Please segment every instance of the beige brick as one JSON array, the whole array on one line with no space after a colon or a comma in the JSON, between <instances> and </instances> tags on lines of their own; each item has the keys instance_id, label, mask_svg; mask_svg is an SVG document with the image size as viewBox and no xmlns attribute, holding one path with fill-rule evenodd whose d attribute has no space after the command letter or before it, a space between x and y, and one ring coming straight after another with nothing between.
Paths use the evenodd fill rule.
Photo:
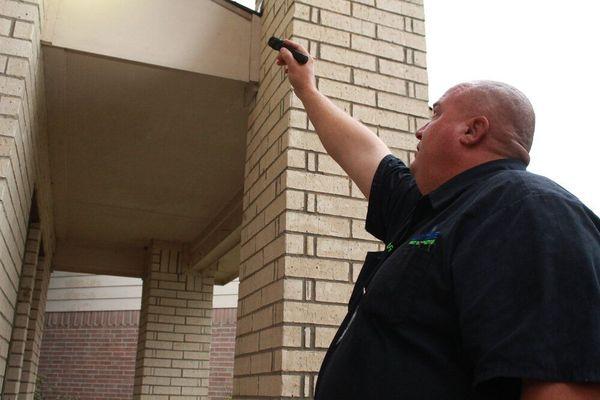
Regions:
<instances>
[{"instance_id":1,"label":"beige brick","mask_svg":"<svg viewBox=\"0 0 600 400\"><path fill-rule=\"evenodd\" d=\"M272 364L271 366L272 355L269 351L265 353L261 353L257 354L251 356L251 368L250 373L255 374L263 373L273 371L271 370Z\"/></svg>"},{"instance_id":2,"label":"beige brick","mask_svg":"<svg viewBox=\"0 0 600 400\"><path fill-rule=\"evenodd\" d=\"M428 93L428 86L426 85L415 84L415 97L422 100L428 101L429 98Z\"/></svg>"},{"instance_id":3,"label":"beige brick","mask_svg":"<svg viewBox=\"0 0 600 400\"><path fill-rule=\"evenodd\" d=\"M191 369L196 369L200 367L200 365L198 361L192 360L173 360L172 363L174 368Z\"/></svg>"},{"instance_id":4,"label":"beige brick","mask_svg":"<svg viewBox=\"0 0 600 400\"><path fill-rule=\"evenodd\" d=\"M426 66L426 53L418 51L415 51L414 54L414 64L421 67L425 68Z\"/></svg>"},{"instance_id":5,"label":"beige brick","mask_svg":"<svg viewBox=\"0 0 600 400\"><path fill-rule=\"evenodd\" d=\"M393 76L412 81L414 81L426 84L427 82L427 73L426 69L417 67L395 62L384 60L380 60L380 69L383 74L391 75Z\"/></svg>"},{"instance_id":6,"label":"beige brick","mask_svg":"<svg viewBox=\"0 0 600 400\"><path fill-rule=\"evenodd\" d=\"M4 54L21 57L28 58L32 56L32 42L20 39L8 38L2 38L3 43L2 50Z\"/></svg>"},{"instance_id":7,"label":"beige brick","mask_svg":"<svg viewBox=\"0 0 600 400\"><path fill-rule=\"evenodd\" d=\"M326 260L313 258L295 257L285 257L285 272L287 276L292 276L319 279L328 279L346 281L348 280L349 266L347 262L340 261Z\"/></svg>"},{"instance_id":8,"label":"beige brick","mask_svg":"<svg viewBox=\"0 0 600 400\"><path fill-rule=\"evenodd\" d=\"M357 105L355 105L353 109L353 116L364 123L390 128L408 131L408 117L404 115L395 112L389 111Z\"/></svg>"},{"instance_id":9,"label":"beige brick","mask_svg":"<svg viewBox=\"0 0 600 400\"><path fill-rule=\"evenodd\" d=\"M293 6L294 8L294 18L296 18L304 20L310 20L310 7L304 4L299 3L295 2Z\"/></svg>"},{"instance_id":10,"label":"beige brick","mask_svg":"<svg viewBox=\"0 0 600 400\"><path fill-rule=\"evenodd\" d=\"M426 50L426 44L425 37L420 35L415 34L404 31L383 26L379 26L377 30L377 37L380 39L401 45L407 47L424 51Z\"/></svg>"},{"instance_id":11,"label":"beige brick","mask_svg":"<svg viewBox=\"0 0 600 400\"><path fill-rule=\"evenodd\" d=\"M357 69L353 71L355 84L372 88L382 91L395 93L401 95L406 95L407 91L406 86L406 81L396 78L390 77Z\"/></svg>"},{"instance_id":12,"label":"beige brick","mask_svg":"<svg viewBox=\"0 0 600 400\"><path fill-rule=\"evenodd\" d=\"M188 397L180 396L182 397L171 397L171 400L194 400L199 398L198 396L208 396L208 387L181 387L181 394Z\"/></svg>"},{"instance_id":13,"label":"beige brick","mask_svg":"<svg viewBox=\"0 0 600 400\"><path fill-rule=\"evenodd\" d=\"M367 70L375 71L376 67L376 59L374 56L355 51L353 51L342 48L322 44L321 47L320 56L322 59Z\"/></svg>"},{"instance_id":14,"label":"beige brick","mask_svg":"<svg viewBox=\"0 0 600 400\"><path fill-rule=\"evenodd\" d=\"M29 64L26 59L14 58L9 58L7 65L7 74L22 77L26 77L29 73Z\"/></svg>"},{"instance_id":15,"label":"beige brick","mask_svg":"<svg viewBox=\"0 0 600 400\"><path fill-rule=\"evenodd\" d=\"M415 19L411 19L412 30L413 32L418 34L425 35L426 31L425 30L425 25L424 21L419 20Z\"/></svg>"},{"instance_id":16,"label":"beige brick","mask_svg":"<svg viewBox=\"0 0 600 400\"><path fill-rule=\"evenodd\" d=\"M343 83L332 81L325 79L319 79L319 89L324 95L357 103L369 105L376 105L375 91Z\"/></svg>"},{"instance_id":17,"label":"beige brick","mask_svg":"<svg viewBox=\"0 0 600 400\"><path fill-rule=\"evenodd\" d=\"M17 21L15 24L14 32L13 33L13 37L18 38L29 40L32 40L33 36L34 30L35 29L33 24L25 22Z\"/></svg>"},{"instance_id":18,"label":"beige brick","mask_svg":"<svg viewBox=\"0 0 600 400\"><path fill-rule=\"evenodd\" d=\"M334 11L343 14L350 14L351 7L350 5L350 1L344 0L301 0L302 2L322 9Z\"/></svg>"},{"instance_id":19,"label":"beige brick","mask_svg":"<svg viewBox=\"0 0 600 400\"><path fill-rule=\"evenodd\" d=\"M184 351L183 358L189 360L209 360L209 353L206 351L197 352L191 351Z\"/></svg>"},{"instance_id":20,"label":"beige brick","mask_svg":"<svg viewBox=\"0 0 600 400\"><path fill-rule=\"evenodd\" d=\"M308 371L315 372L319 370L325 353L324 351L294 350L283 349L282 352L282 371Z\"/></svg>"},{"instance_id":21,"label":"beige brick","mask_svg":"<svg viewBox=\"0 0 600 400\"><path fill-rule=\"evenodd\" d=\"M355 238L374 241L379 239L377 239L365 230L365 221L363 220L352 220L352 237Z\"/></svg>"},{"instance_id":22,"label":"beige brick","mask_svg":"<svg viewBox=\"0 0 600 400\"><path fill-rule=\"evenodd\" d=\"M311 303L284 301L284 320L287 322L308 323L315 324L338 325L340 324L347 311L347 307L342 305L330 305Z\"/></svg>"},{"instance_id":23,"label":"beige brick","mask_svg":"<svg viewBox=\"0 0 600 400\"><path fill-rule=\"evenodd\" d=\"M0 55L0 73L4 73L5 72L8 60L8 57L4 56L5 55Z\"/></svg>"},{"instance_id":24,"label":"beige brick","mask_svg":"<svg viewBox=\"0 0 600 400\"><path fill-rule=\"evenodd\" d=\"M425 118L429 118L430 114L429 107L426 101L395 95L388 93L378 93L378 105L379 107L396 111Z\"/></svg>"},{"instance_id":25,"label":"beige brick","mask_svg":"<svg viewBox=\"0 0 600 400\"><path fill-rule=\"evenodd\" d=\"M398 29L404 29L404 19L402 16L382 10L377 9L372 7L365 6L360 4L354 4L353 9L353 16L357 18L363 19L381 25L389 26Z\"/></svg>"},{"instance_id":26,"label":"beige brick","mask_svg":"<svg viewBox=\"0 0 600 400\"><path fill-rule=\"evenodd\" d=\"M339 81L350 82L351 68L344 66L332 63L322 60L318 60L315 64L315 75L318 77L322 77Z\"/></svg>"},{"instance_id":27,"label":"beige brick","mask_svg":"<svg viewBox=\"0 0 600 400\"><path fill-rule=\"evenodd\" d=\"M368 251L377 251L377 243L353 240L319 237L317 240L317 256L322 257L328 257L342 259L359 260L363 260Z\"/></svg>"},{"instance_id":28,"label":"beige brick","mask_svg":"<svg viewBox=\"0 0 600 400\"><path fill-rule=\"evenodd\" d=\"M296 279L290 279L288 278L283 280L283 296L280 298L292 300L302 300L303 290L303 281Z\"/></svg>"},{"instance_id":29,"label":"beige brick","mask_svg":"<svg viewBox=\"0 0 600 400\"><path fill-rule=\"evenodd\" d=\"M21 2L6 0L0 0L0 4L2 9L2 15L5 16L27 21L39 23L38 10L37 6Z\"/></svg>"},{"instance_id":30,"label":"beige brick","mask_svg":"<svg viewBox=\"0 0 600 400\"><path fill-rule=\"evenodd\" d=\"M282 382L281 393L282 396L291 397L300 397L300 376L296 375L283 375L281 378Z\"/></svg>"},{"instance_id":31,"label":"beige brick","mask_svg":"<svg viewBox=\"0 0 600 400\"><path fill-rule=\"evenodd\" d=\"M318 154L318 171L330 174L338 175L343 176L348 176L338 163L334 161L332 157L326 154Z\"/></svg>"},{"instance_id":32,"label":"beige brick","mask_svg":"<svg viewBox=\"0 0 600 400\"><path fill-rule=\"evenodd\" d=\"M353 285L348 283L329 282L323 281L317 281L315 289L316 300L331 303L340 303L347 304L349 298L352 291Z\"/></svg>"},{"instance_id":33,"label":"beige brick","mask_svg":"<svg viewBox=\"0 0 600 400\"><path fill-rule=\"evenodd\" d=\"M287 157L287 166L295 168L306 168L306 152L301 150L293 149L289 149L286 151Z\"/></svg>"},{"instance_id":34,"label":"beige brick","mask_svg":"<svg viewBox=\"0 0 600 400\"><path fill-rule=\"evenodd\" d=\"M424 19L424 11L422 6L399 0L378 0L377 5L379 8L403 15L415 18Z\"/></svg>"},{"instance_id":35,"label":"beige brick","mask_svg":"<svg viewBox=\"0 0 600 400\"><path fill-rule=\"evenodd\" d=\"M320 15L322 25L328 26L350 32L372 37L375 37L375 25L374 23L354 18L345 16L339 14L326 11L321 11Z\"/></svg>"},{"instance_id":36,"label":"beige brick","mask_svg":"<svg viewBox=\"0 0 600 400\"><path fill-rule=\"evenodd\" d=\"M183 352L179 351L159 350L158 349L155 353L155 357L157 358L174 359L181 359L183 356Z\"/></svg>"},{"instance_id":37,"label":"beige brick","mask_svg":"<svg viewBox=\"0 0 600 400\"><path fill-rule=\"evenodd\" d=\"M310 233L321 235L325 235L343 237L349 237L350 233L350 225L349 220L345 219L321 215L292 212L288 212L284 214L283 222L285 229L293 232Z\"/></svg>"},{"instance_id":38,"label":"beige brick","mask_svg":"<svg viewBox=\"0 0 600 400\"><path fill-rule=\"evenodd\" d=\"M294 21L294 31L296 35L319 41L325 43L348 47L350 43L350 34L336 29L329 28L319 25L302 21Z\"/></svg>"},{"instance_id":39,"label":"beige brick","mask_svg":"<svg viewBox=\"0 0 600 400\"><path fill-rule=\"evenodd\" d=\"M418 143L418 139L416 138L414 134L382 129L380 131L380 137L388 146L408 150L415 150Z\"/></svg>"},{"instance_id":40,"label":"beige brick","mask_svg":"<svg viewBox=\"0 0 600 400\"><path fill-rule=\"evenodd\" d=\"M315 330L315 347L320 348L328 348L332 341L338 328L332 328L316 326Z\"/></svg>"},{"instance_id":41,"label":"beige brick","mask_svg":"<svg viewBox=\"0 0 600 400\"><path fill-rule=\"evenodd\" d=\"M182 370L177 368L154 368L153 371L153 375L157 376L170 377L181 377L182 375Z\"/></svg>"},{"instance_id":42,"label":"beige brick","mask_svg":"<svg viewBox=\"0 0 600 400\"><path fill-rule=\"evenodd\" d=\"M12 97L0 97L0 114L4 114L12 116L16 118L19 116L22 102L20 99Z\"/></svg>"},{"instance_id":43,"label":"beige brick","mask_svg":"<svg viewBox=\"0 0 600 400\"><path fill-rule=\"evenodd\" d=\"M281 376L277 375L260 375L258 378L258 395L263 396L269 396L275 397L281 394L282 387L281 382Z\"/></svg>"},{"instance_id":44,"label":"beige brick","mask_svg":"<svg viewBox=\"0 0 600 400\"><path fill-rule=\"evenodd\" d=\"M158 386L158 384L154 383L152 389L153 394L158 394L158 395L162 394L169 395L178 395L182 392L180 387L168 386ZM170 385L169 381L166 385Z\"/></svg>"},{"instance_id":45,"label":"beige brick","mask_svg":"<svg viewBox=\"0 0 600 400\"><path fill-rule=\"evenodd\" d=\"M324 193L328 193L344 195L349 195L349 183L347 178L298 171L288 170L284 174L284 180L286 187L297 189L306 190Z\"/></svg>"},{"instance_id":46,"label":"beige brick","mask_svg":"<svg viewBox=\"0 0 600 400\"><path fill-rule=\"evenodd\" d=\"M233 395L246 396L258 396L258 386L259 388L258 376L250 376L248 377L239 377L234 380L234 384Z\"/></svg>"},{"instance_id":47,"label":"beige brick","mask_svg":"<svg viewBox=\"0 0 600 400\"><path fill-rule=\"evenodd\" d=\"M284 146L287 147L302 149L307 150L312 150L324 153L326 152L317 134L313 133L290 129L286 134L284 138Z\"/></svg>"},{"instance_id":48,"label":"beige brick","mask_svg":"<svg viewBox=\"0 0 600 400\"><path fill-rule=\"evenodd\" d=\"M7 36L9 36L12 25L12 21L8 19L2 18L0 18L0 35Z\"/></svg>"},{"instance_id":49,"label":"beige brick","mask_svg":"<svg viewBox=\"0 0 600 400\"><path fill-rule=\"evenodd\" d=\"M197 386L199 382L197 379L189 378L172 378L171 381L171 385L178 386Z\"/></svg>"},{"instance_id":50,"label":"beige brick","mask_svg":"<svg viewBox=\"0 0 600 400\"><path fill-rule=\"evenodd\" d=\"M367 202L362 200L338 197L321 194L317 194L317 213L342 216L364 219L366 217L367 207Z\"/></svg>"},{"instance_id":51,"label":"beige brick","mask_svg":"<svg viewBox=\"0 0 600 400\"><path fill-rule=\"evenodd\" d=\"M381 58L388 58L399 61L404 61L405 59L404 47L379 40L364 37L356 35L352 35L352 49L371 54L373 54Z\"/></svg>"},{"instance_id":52,"label":"beige brick","mask_svg":"<svg viewBox=\"0 0 600 400\"><path fill-rule=\"evenodd\" d=\"M146 358L145 361L145 365L148 367L167 367L165 368L171 367L171 360L165 359Z\"/></svg>"}]
</instances>

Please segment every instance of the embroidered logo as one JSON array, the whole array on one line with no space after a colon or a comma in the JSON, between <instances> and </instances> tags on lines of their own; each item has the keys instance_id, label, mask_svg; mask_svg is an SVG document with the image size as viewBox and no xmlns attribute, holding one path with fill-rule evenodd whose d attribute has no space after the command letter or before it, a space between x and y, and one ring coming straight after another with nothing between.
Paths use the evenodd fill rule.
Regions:
<instances>
[{"instance_id":1,"label":"embroidered logo","mask_svg":"<svg viewBox=\"0 0 600 400\"><path fill-rule=\"evenodd\" d=\"M422 246L427 248L428 251L433 244L434 244L439 237L441 233L432 231L431 232L427 232L415 235L416 236L412 237L408 243L410 245L420 247Z\"/></svg>"},{"instance_id":2,"label":"embroidered logo","mask_svg":"<svg viewBox=\"0 0 600 400\"><path fill-rule=\"evenodd\" d=\"M394 245L391 243L389 243L386 247L386 251L389 252L390 252L394 249Z\"/></svg>"}]
</instances>

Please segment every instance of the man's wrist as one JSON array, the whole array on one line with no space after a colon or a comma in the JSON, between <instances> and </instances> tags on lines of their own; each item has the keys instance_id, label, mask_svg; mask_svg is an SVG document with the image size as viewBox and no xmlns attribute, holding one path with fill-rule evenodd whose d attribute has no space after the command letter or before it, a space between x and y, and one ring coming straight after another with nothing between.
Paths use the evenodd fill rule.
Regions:
<instances>
[{"instance_id":1,"label":"man's wrist","mask_svg":"<svg viewBox=\"0 0 600 400\"><path fill-rule=\"evenodd\" d=\"M310 99L320 95L320 93L316 87L312 86L301 90L295 90L296 96L301 100L303 104L308 101L310 101Z\"/></svg>"}]
</instances>

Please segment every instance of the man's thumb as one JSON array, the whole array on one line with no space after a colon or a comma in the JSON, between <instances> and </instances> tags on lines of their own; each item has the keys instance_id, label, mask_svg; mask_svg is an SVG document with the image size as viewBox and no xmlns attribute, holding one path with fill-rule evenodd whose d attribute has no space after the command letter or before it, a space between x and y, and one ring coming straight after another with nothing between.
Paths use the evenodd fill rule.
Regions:
<instances>
[{"instance_id":1,"label":"man's thumb","mask_svg":"<svg viewBox=\"0 0 600 400\"><path fill-rule=\"evenodd\" d=\"M282 57L286 64L286 65L290 65L294 60L292 53L286 48L285 47L281 47L280 52Z\"/></svg>"}]
</instances>

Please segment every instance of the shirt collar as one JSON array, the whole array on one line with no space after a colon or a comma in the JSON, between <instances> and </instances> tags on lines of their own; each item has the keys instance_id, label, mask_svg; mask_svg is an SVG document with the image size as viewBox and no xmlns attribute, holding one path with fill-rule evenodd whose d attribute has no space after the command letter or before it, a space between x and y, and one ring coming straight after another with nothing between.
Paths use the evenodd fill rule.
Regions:
<instances>
[{"instance_id":1,"label":"shirt collar","mask_svg":"<svg viewBox=\"0 0 600 400\"><path fill-rule=\"evenodd\" d=\"M428 195L432 208L437 209L445 205L473 184L479 181L483 178L501 170L525 170L526 166L523 162L515 159L500 159L481 164L462 172L443 184Z\"/></svg>"}]
</instances>

